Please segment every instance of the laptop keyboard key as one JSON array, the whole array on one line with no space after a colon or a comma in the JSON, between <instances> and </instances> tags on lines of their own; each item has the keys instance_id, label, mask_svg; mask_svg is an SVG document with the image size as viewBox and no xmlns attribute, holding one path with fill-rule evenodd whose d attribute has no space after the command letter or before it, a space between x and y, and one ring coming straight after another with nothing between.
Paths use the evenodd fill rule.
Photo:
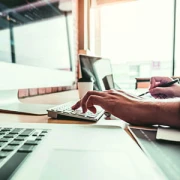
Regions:
<instances>
[{"instance_id":1,"label":"laptop keyboard key","mask_svg":"<svg viewBox=\"0 0 180 180\"><path fill-rule=\"evenodd\" d=\"M8 142L10 140L7 138L2 138L1 137L0 142Z\"/></svg>"},{"instance_id":2,"label":"laptop keyboard key","mask_svg":"<svg viewBox=\"0 0 180 180\"><path fill-rule=\"evenodd\" d=\"M12 151L17 147L11 146L9 146L9 145L5 147L1 150L4 151Z\"/></svg>"},{"instance_id":3,"label":"laptop keyboard key","mask_svg":"<svg viewBox=\"0 0 180 180\"><path fill-rule=\"evenodd\" d=\"M9 134L17 134L21 131L23 130L20 128L16 128L12 130Z\"/></svg>"},{"instance_id":4,"label":"laptop keyboard key","mask_svg":"<svg viewBox=\"0 0 180 180\"><path fill-rule=\"evenodd\" d=\"M37 141L41 141L42 139L42 137L37 137L36 139Z\"/></svg>"},{"instance_id":5,"label":"laptop keyboard key","mask_svg":"<svg viewBox=\"0 0 180 180\"><path fill-rule=\"evenodd\" d=\"M18 136L28 136L35 130L33 129L27 129Z\"/></svg>"},{"instance_id":6,"label":"laptop keyboard key","mask_svg":"<svg viewBox=\"0 0 180 180\"><path fill-rule=\"evenodd\" d=\"M19 152L28 152L26 153L32 152L35 146L31 145L24 145L21 147L20 148L18 151Z\"/></svg>"},{"instance_id":7,"label":"laptop keyboard key","mask_svg":"<svg viewBox=\"0 0 180 180\"><path fill-rule=\"evenodd\" d=\"M2 159L6 157L11 153L7 152L0 151L0 159Z\"/></svg>"},{"instance_id":8,"label":"laptop keyboard key","mask_svg":"<svg viewBox=\"0 0 180 180\"><path fill-rule=\"evenodd\" d=\"M24 143L26 145L36 145L40 142L36 141L33 141L29 140Z\"/></svg>"},{"instance_id":9,"label":"laptop keyboard key","mask_svg":"<svg viewBox=\"0 0 180 180\"><path fill-rule=\"evenodd\" d=\"M5 180L9 179L12 174L23 160L24 160L29 153L18 153L18 152L14 154L0 169L0 179ZM6 152L2 152L5 154L1 154L1 151L0 153L0 157L7 156L8 154L8 152L6 156Z\"/></svg>"},{"instance_id":10,"label":"laptop keyboard key","mask_svg":"<svg viewBox=\"0 0 180 180\"><path fill-rule=\"evenodd\" d=\"M4 138L14 138L14 136L12 135L5 135Z\"/></svg>"},{"instance_id":11,"label":"laptop keyboard key","mask_svg":"<svg viewBox=\"0 0 180 180\"><path fill-rule=\"evenodd\" d=\"M40 133L36 132L31 136L38 136L38 134Z\"/></svg>"},{"instance_id":12,"label":"laptop keyboard key","mask_svg":"<svg viewBox=\"0 0 180 180\"><path fill-rule=\"evenodd\" d=\"M12 128L10 128L5 128L0 130L3 132L12 130L10 129Z\"/></svg>"},{"instance_id":13,"label":"laptop keyboard key","mask_svg":"<svg viewBox=\"0 0 180 180\"><path fill-rule=\"evenodd\" d=\"M8 144L12 146L16 146L20 145L20 141L13 141Z\"/></svg>"},{"instance_id":14,"label":"laptop keyboard key","mask_svg":"<svg viewBox=\"0 0 180 180\"><path fill-rule=\"evenodd\" d=\"M42 133L48 133L48 131L47 130L43 130Z\"/></svg>"},{"instance_id":15,"label":"laptop keyboard key","mask_svg":"<svg viewBox=\"0 0 180 180\"><path fill-rule=\"evenodd\" d=\"M0 142L0 147L1 147L7 142Z\"/></svg>"},{"instance_id":16,"label":"laptop keyboard key","mask_svg":"<svg viewBox=\"0 0 180 180\"><path fill-rule=\"evenodd\" d=\"M25 138L19 137L18 137L13 140L17 141L24 141Z\"/></svg>"}]
</instances>

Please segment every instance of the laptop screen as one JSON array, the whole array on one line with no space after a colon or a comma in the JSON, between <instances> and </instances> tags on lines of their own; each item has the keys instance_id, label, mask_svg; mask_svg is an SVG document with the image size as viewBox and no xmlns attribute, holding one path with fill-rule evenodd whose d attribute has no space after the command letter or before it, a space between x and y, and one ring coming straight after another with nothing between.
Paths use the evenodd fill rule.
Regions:
<instances>
[{"instance_id":1,"label":"laptop screen","mask_svg":"<svg viewBox=\"0 0 180 180\"><path fill-rule=\"evenodd\" d=\"M81 76L86 79L87 78L92 78L94 82L94 86L93 89L101 91L110 89L114 88L114 84L111 65L110 59L106 58L91 56L83 55L79 55L80 64Z\"/></svg>"}]
</instances>

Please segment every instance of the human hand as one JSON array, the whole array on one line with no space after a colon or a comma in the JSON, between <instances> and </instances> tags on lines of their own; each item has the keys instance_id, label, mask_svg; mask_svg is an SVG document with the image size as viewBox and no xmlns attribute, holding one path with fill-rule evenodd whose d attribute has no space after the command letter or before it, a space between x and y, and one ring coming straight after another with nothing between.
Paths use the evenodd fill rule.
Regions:
<instances>
[{"instance_id":1,"label":"human hand","mask_svg":"<svg viewBox=\"0 0 180 180\"><path fill-rule=\"evenodd\" d=\"M130 123L135 121L132 117L130 112L136 111L137 110L135 105L136 104L134 103L139 101L135 98L137 97L132 97L125 93L121 91L111 90L107 90L109 91L101 91L103 92L97 91L91 91L87 92L85 96L73 106L72 107L73 110L77 109L81 106L84 114L87 110L89 110L94 113L96 113L96 109L95 105L99 105L100 106L106 111L113 115Z\"/></svg>"},{"instance_id":2,"label":"human hand","mask_svg":"<svg viewBox=\"0 0 180 180\"><path fill-rule=\"evenodd\" d=\"M152 77L150 80L150 86L149 91L153 97L158 98L165 98L180 97L180 86L177 84L173 84L172 86L168 87L157 87L161 84L167 83L173 80L172 78L166 77Z\"/></svg>"}]
</instances>

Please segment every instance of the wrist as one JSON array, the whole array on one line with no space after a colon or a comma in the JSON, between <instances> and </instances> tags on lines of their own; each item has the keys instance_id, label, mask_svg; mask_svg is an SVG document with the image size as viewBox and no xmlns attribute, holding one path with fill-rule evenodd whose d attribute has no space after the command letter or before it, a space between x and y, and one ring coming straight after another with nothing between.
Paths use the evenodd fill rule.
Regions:
<instances>
[{"instance_id":1,"label":"wrist","mask_svg":"<svg viewBox=\"0 0 180 180\"><path fill-rule=\"evenodd\" d=\"M145 124L143 125L152 125L157 124L159 123L159 119L160 107L158 102L156 101L158 100L150 100L152 101L146 100L142 100L137 103L137 107L138 111L137 109L136 114L137 119L136 119L141 125Z\"/></svg>"}]
</instances>

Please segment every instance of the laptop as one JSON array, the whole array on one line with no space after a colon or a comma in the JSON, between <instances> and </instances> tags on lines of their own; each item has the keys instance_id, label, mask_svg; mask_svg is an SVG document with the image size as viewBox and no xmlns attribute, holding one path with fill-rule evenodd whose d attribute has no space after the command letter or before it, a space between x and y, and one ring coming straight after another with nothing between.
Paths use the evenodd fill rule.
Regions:
<instances>
[{"instance_id":1,"label":"laptop","mask_svg":"<svg viewBox=\"0 0 180 180\"><path fill-rule=\"evenodd\" d=\"M111 64L111 60L108 58L100 57L96 56L92 56L81 54L79 54L80 71L81 75L84 79L89 78L87 79L92 78L94 81L94 90L102 91L105 90L112 89L116 88L116 84L114 82L113 73Z\"/></svg>"},{"instance_id":2,"label":"laptop","mask_svg":"<svg viewBox=\"0 0 180 180\"><path fill-rule=\"evenodd\" d=\"M41 124L15 124L5 124L1 125L0 134L5 133L4 141L10 138L11 145L6 146L1 146L0 165L0 179L3 180L7 179L18 180L22 179L45 180L51 180L49 179L57 180L61 179L66 180L107 180L114 179L112 180L121 179L126 180L137 179L139 180L166 179L158 167L153 164L145 155L134 141L127 134L123 129L115 125L103 125L99 124L89 125ZM5 156L7 152L9 153L8 157L3 157L3 151ZM10 149L14 147L15 151ZM1 150L6 148L6 151ZM20 145L14 145L20 143ZM16 147L20 147L17 150Z\"/></svg>"}]
</instances>

